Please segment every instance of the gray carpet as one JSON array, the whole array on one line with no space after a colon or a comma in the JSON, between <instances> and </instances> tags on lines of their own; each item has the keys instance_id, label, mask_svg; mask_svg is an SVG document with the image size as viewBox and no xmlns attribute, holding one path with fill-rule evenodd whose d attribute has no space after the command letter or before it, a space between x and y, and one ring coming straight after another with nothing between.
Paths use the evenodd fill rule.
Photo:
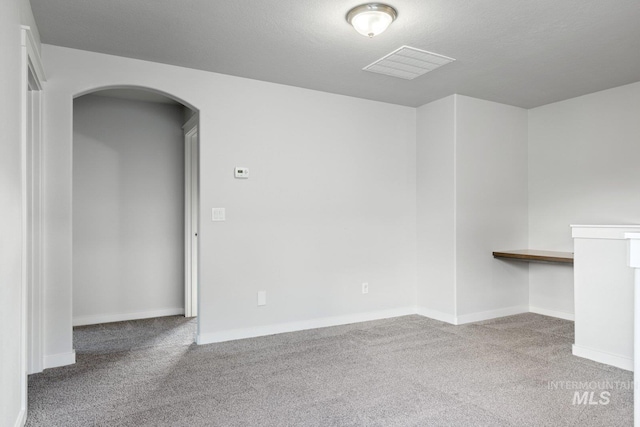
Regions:
<instances>
[{"instance_id":1,"label":"gray carpet","mask_svg":"<svg viewBox=\"0 0 640 427\"><path fill-rule=\"evenodd\" d=\"M418 316L412 316L201 346L194 345L195 321L180 316L75 328L74 339L78 362L72 366L53 369L29 377L29 426L377 426L632 426L633 394L624 386L634 379L632 373L572 356L573 322L532 314L525 314L457 327ZM610 393L609 404L573 404L574 392L595 391L594 403L603 391ZM571 385L570 381L594 382L587 391Z\"/></svg>"}]
</instances>

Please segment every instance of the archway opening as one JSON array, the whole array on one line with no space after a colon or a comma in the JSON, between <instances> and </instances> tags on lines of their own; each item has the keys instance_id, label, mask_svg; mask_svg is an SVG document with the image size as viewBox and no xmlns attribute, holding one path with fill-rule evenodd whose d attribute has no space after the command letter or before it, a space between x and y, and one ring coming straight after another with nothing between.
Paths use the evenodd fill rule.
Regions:
<instances>
[{"instance_id":1,"label":"archway opening","mask_svg":"<svg viewBox=\"0 0 640 427\"><path fill-rule=\"evenodd\" d=\"M197 198L198 110L170 95L149 88L119 86L99 89L75 97L73 107L73 308L74 348L79 352L105 343L86 342L87 337L96 337L95 330L88 326L119 322L129 322L119 325L133 333L130 340L121 338L119 345L153 345L149 341L167 336L167 328L177 328L180 336L195 340L196 321L193 307L197 305Z\"/></svg>"}]
</instances>

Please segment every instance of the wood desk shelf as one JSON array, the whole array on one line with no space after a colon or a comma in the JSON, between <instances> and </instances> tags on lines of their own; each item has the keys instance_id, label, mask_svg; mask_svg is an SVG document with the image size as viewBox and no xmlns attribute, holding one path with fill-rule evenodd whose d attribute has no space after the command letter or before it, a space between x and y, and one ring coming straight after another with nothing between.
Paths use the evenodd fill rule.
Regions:
<instances>
[{"instance_id":1,"label":"wood desk shelf","mask_svg":"<svg viewBox=\"0 0 640 427\"><path fill-rule=\"evenodd\" d=\"M573 253L567 252L562 252L538 250L525 249L524 250L494 251L493 254L494 258L501 258L508 259L531 262L543 262L567 264L573 264L574 260Z\"/></svg>"}]
</instances>

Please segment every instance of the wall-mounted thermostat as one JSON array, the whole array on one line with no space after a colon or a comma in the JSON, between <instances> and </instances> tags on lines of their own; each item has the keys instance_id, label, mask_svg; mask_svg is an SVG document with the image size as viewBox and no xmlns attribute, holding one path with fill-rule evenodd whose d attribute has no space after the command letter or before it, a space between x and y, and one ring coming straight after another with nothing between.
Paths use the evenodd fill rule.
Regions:
<instances>
[{"instance_id":1,"label":"wall-mounted thermostat","mask_svg":"<svg viewBox=\"0 0 640 427\"><path fill-rule=\"evenodd\" d=\"M249 170L248 168L240 167L236 167L234 172L235 178L249 178Z\"/></svg>"}]
</instances>

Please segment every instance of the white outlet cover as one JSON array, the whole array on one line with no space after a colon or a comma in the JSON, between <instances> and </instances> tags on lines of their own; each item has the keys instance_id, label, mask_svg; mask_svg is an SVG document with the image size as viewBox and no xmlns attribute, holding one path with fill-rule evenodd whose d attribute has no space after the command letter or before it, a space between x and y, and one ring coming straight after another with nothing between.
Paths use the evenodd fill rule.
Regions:
<instances>
[{"instance_id":1,"label":"white outlet cover","mask_svg":"<svg viewBox=\"0 0 640 427\"><path fill-rule=\"evenodd\" d=\"M262 306L266 305L266 291L258 291L257 296L257 304L258 306Z\"/></svg>"},{"instance_id":2,"label":"white outlet cover","mask_svg":"<svg viewBox=\"0 0 640 427\"><path fill-rule=\"evenodd\" d=\"M225 221L226 219L226 215L225 208L212 208L212 221Z\"/></svg>"}]
</instances>

